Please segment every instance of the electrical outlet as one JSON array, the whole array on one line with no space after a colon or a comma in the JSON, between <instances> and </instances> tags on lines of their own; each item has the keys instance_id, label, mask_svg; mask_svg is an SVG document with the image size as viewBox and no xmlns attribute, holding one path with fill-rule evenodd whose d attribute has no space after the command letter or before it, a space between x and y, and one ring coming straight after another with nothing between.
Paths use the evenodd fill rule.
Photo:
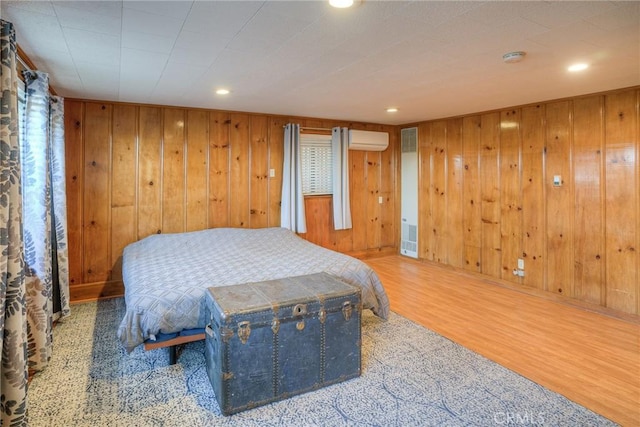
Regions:
<instances>
[{"instance_id":1,"label":"electrical outlet","mask_svg":"<svg viewBox=\"0 0 640 427\"><path fill-rule=\"evenodd\" d=\"M270 169L269 172L269 176L273 178L274 176L275 178L275 169Z\"/></svg>"},{"instance_id":2,"label":"electrical outlet","mask_svg":"<svg viewBox=\"0 0 640 427\"><path fill-rule=\"evenodd\" d=\"M380 205L381 204L383 203L383 197L381 196L380 195L378 199Z\"/></svg>"},{"instance_id":3,"label":"electrical outlet","mask_svg":"<svg viewBox=\"0 0 640 427\"><path fill-rule=\"evenodd\" d=\"M553 185L557 187L561 186L562 184L562 179L560 175L554 175L553 180Z\"/></svg>"}]
</instances>

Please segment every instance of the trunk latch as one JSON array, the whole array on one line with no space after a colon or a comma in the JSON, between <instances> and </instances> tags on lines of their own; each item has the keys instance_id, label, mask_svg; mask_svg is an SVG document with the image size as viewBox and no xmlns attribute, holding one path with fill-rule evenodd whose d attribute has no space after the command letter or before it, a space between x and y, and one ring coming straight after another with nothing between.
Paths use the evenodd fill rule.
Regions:
<instances>
[{"instance_id":1,"label":"trunk latch","mask_svg":"<svg viewBox=\"0 0 640 427\"><path fill-rule=\"evenodd\" d=\"M247 344L246 343L249 338L251 331L250 322L248 321L243 321L238 323L238 336L243 344Z\"/></svg>"},{"instance_id":2,"label":"trunk latch","mask_svg":"<svg viewBox=\"0 0 640 427\"><path fill-rule=\"evenodd\" d=\"M353 309L352 305L351 305L350 301L345 301L343 304L342 308L342 312L345 320L349 321L352 315Z\"/></svg>"}]
</instances>

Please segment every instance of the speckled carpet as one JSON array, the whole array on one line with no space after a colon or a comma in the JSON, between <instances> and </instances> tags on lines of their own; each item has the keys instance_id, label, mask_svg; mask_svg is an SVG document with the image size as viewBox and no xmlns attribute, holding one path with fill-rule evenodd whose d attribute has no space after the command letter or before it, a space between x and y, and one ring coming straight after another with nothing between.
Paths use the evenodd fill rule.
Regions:
<instances>
[{"instance_id":1,"label":"speckled carpet","mask_svg":"<svg viewBox=\"0 0 640 427\"><path fill-rule=\"evenodd\" d=\"M73 305L71 316L55 328L53 359L49 367L32 380L29 392L30 426L345 426L442 426L529 425L582 426L613 425L610 421L460 346L437 334L393 313L387 323L364 311L363 316L363 372L362 377L227 417L221 415L205 371L203 342L187 344L179 354L178 364L169 367L167 349L145 352L140 348L127 355L116 338L116 330L124 312L124 299L114 299L95 303Z\"/></svg>"}]
</instances>

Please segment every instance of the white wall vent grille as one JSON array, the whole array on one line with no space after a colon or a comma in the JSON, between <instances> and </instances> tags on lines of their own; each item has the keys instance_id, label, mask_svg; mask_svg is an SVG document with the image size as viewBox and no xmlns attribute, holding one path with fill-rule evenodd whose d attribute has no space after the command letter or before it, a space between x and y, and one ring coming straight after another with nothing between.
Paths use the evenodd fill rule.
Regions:
<instances>
[{"instance_id":1,"label":"white wall vent grille","mask_svg":"<svg viewBox=\"0 0 640 427\"><path fill-rule=\"evenodd\" d=\"M401 129L401 153L410 153L417 152L417 128L412 128Z\"/></svg>"},{"instance_id":2,"label":"white wall vent grille","mask_svg":"<svg viewBox=\"0 0 640 427\"><path fill-rule=\"evenodd\" d=\"M401 253L406 255L417 256L417 227L418 226L404 223L402 225L401 251Z\"/></svg>"},{"instance_id":3,"label":"white wall vent grille","mask_svg":"<svg viewBox=\"0 0 640 427\"><path fill-rule=\"evenodd\" d=\"M418 147L418 129L414 127L410 128L401 129L401 216L402 220L401 231L401 248L400 253L403 255L418 258Z\"/></svg>"}]
</instances>

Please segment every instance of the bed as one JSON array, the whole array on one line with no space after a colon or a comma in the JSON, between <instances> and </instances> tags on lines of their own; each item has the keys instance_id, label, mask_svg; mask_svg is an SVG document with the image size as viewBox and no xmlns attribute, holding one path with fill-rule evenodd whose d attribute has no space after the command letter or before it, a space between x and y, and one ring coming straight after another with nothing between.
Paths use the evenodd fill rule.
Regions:
<instances>
[{"instance_id":1,"label":"bed","mask_svg":"<svg viewBox=\"0 0 640 427\"><path fill-rule=\"evenodd\" d=\"M362 288L363 308L372 310L377 316L386 319L389 312L389 302L380 280L373 270L360 260L310 243L289 230L282 228L247 229L233 228L217 228L187 233L152 235L127 246L123 253L123 278L125 289L126 311L118 330L118 338L128 353L144 342L147 349L174 345L202 338L205 325L205 290L211 287L270 280L325 271Z\"/></svg>"}]
</instances>

